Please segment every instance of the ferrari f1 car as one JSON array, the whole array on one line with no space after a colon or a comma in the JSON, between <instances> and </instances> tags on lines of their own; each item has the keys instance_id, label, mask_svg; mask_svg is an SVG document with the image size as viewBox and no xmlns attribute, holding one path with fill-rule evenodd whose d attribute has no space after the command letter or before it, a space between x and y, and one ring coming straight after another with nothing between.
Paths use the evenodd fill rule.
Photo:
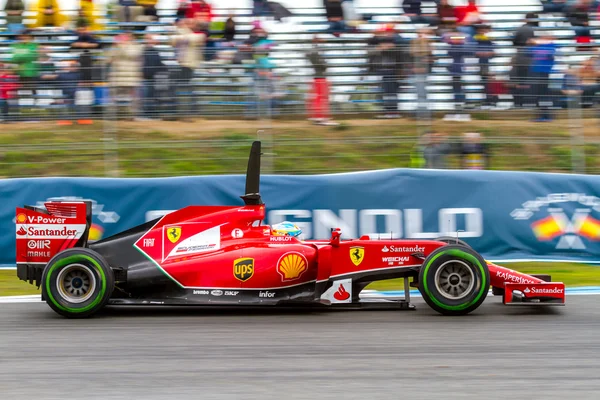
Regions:
<instances>
[{"instance_id":1,"label":"ferrari f1 car","mask_svg":"<svg viewBox=\"0 0 600 400\"><path fill-rule=\"evenodd\" d=\"M481 306L492 286L494 294L502 295L504 304L564 305L566 288L563 283L550 282L549 277L528 275L487 262L467 244L456 238L446 237L435 240L375 240L368 236L350 240L341 240L341 230L333 228L329 240L301 240L287 228L282 230L263 224L266 210L259 193L261 143L257 141L252 144L246 177L246 192L241 198L245 205L231 206L190 206L94 243L87 242L91 222L91 204L86 202L47 202L44 207L25 206L16 210L16 256L18 278L41 287L42 298L56 312L67 317L89 317L107 305L169 305L270 306L301 305L356 309L379 308L413 309L409 287L417 287L428 306L443 315L461 315L469 313ZM404 278L404 295L397 298L366 299L360 293L371 281Z\"/></svg>"}]
</instances>

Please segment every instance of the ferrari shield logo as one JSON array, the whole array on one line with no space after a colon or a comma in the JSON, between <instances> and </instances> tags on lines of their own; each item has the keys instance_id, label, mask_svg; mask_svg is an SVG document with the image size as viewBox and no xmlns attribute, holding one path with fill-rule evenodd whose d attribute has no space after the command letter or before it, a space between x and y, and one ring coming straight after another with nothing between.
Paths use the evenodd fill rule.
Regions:
<instances>
[{"instance_id":1,"label":"ferrari shield logo","mask_svg":"<svg viewBox=\"0 0 600 400\"><path fill-rule=\"evenodd\" d=\"M351 247L350 250L350 256L351 260L355 266L359 266L362 262L364 257L364 248L362 247Z\"/></svg>"},{"instance_id":2,"label":"ferrari shield logo","mask_svg":"<svg viewBox=\"0 0 600 400\"><path fill-rule=\"evenodd\" d=\"M167 236L169 240L173 243L175 243L179 241L181 237L181 227L175 226L167 228Z\"/></svg>"},{"instance_id":3,"label":"ferrari shield logo","mask_svg":"<svg viewBox=\"0 0 600 400\"><path fill-rule=\"evenodd\" d=\"M253 276L254 270L254 258L241 258L234 260L234 274L235 278L243 282L247 281L249 279Z\"/></svg>"}]
</instances>

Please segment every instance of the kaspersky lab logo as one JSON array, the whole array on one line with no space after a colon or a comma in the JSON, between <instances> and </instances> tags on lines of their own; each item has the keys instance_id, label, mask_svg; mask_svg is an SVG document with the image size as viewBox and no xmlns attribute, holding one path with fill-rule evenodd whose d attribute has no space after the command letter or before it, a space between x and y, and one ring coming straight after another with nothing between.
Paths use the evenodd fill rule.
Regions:
<instances>
[{"instance_id":1,"label":"kaspersky lab logo","mask_svg":"<svg viewBox=\"0 0 600 400\"><path fill-rule=\"evenodd\" d=\"M555 193L523 203L521 208L514 209L510 215L516 220L530 220L530 227L533 233L539 241L552 241L558 238L557 249L574 249L581 250L586 248L582 238L592 241L600 241L600 220L593 217L600 214L600 198L580 193Z\"/></svg>"}]
</instances>

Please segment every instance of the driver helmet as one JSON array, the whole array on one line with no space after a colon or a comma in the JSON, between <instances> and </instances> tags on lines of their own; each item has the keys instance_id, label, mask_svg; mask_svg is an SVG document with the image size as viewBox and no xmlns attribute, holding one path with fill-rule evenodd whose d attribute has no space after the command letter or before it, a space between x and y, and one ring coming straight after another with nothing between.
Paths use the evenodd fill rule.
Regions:
<instances>
[{"instance_id":1,"label":"driver helmet","mask_svg":"<svg viewBox=\"0 0 600 400\"><path fill-rule=\"evenodd\" d=\"M285 221L280 223L276 224L271 227L271 235L276 236L288 236L297 237L301 235L302 231L297 225L289 221Z\"/></svg>"}]
</instances>

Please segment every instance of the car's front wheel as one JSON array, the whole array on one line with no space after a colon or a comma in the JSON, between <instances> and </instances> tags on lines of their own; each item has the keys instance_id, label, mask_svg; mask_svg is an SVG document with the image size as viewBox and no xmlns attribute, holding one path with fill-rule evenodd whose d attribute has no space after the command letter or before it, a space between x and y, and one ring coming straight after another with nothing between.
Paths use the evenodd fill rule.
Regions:
<instances>
[{"instance_id":1,"label":"car's front wheel","mask_svg":"<svg viewBox=\"0 0 600 400\"><path fill-rule=\"evenodd\" d=\"M480 255L472 249L459 245L447 245L437 249L425 259L419 273L419 289L424 299L431 308L444 315L462 315L470 313L482 304L488 294L490 283L489 271L486 263Z\"/></svg>"},{"instance_id":2,"label":"car's front wheel","mask_svg":"<svg viewBox=\"0 0 600 400\"><path fill-rule=\"evenodd\" d=\"M53 310L59 314L71 318L83 318L91 316L106 305L114 289L114 277L113 272L101 255L92 250L85 248L71 248L59 253L51 259L45 268L42 277L42 296Z\"/></svg>"}]
</instances>

